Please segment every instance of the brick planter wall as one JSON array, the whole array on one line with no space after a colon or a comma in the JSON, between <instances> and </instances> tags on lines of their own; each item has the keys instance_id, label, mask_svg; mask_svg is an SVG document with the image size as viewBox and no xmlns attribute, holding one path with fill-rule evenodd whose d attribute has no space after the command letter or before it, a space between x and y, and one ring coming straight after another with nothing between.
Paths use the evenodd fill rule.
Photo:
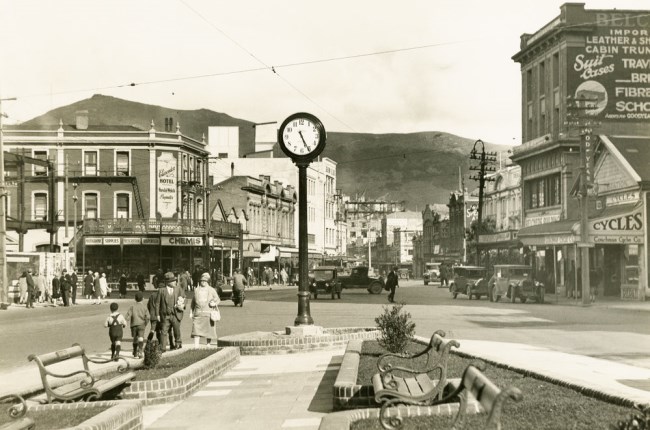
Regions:
<instances>
[{"instance_id":1,"label":"brick planter wall","mask_svg":"<svg viewBox=\"0 0 650 430\"><path fill-rule=\"evenodd\" d=\"M333 404L335 410L352 409L377 405L374 399L374 390L372 385L361 385L357 384L357 380L361 349L362 349L363 340L349 340L339 372L333 387Z\"/></svg>"},{"instance_id":2,"label":"brick planter wall","mask_svg":"<svg viewBox=\"0 0 650 430\"><path fill-rule=\"evenodd\" d=\"M98 401L92 402L62 403L32 406L28 406L26 416L29 417L31 412L49 410L73 410L81 408L99 408L109 406L109 408L84 422L73 428L76 430L139 430L143 429L142 413L142 403L133 401ZM71 429L61 429L63 430L72 430Z\"/></svg>"},{"instance_id":3,"label":"brick planter wall","mask_svg":"<svg viewBox=\"0 0 650 430\"><path fill-rule=\"evenodd\" d=\"M377 339L380 332L375 328L332 328L324 330L324 334L317 336L298 336L286 335L281 332L259 332L220 337L219 346L239 347L241 355L252 355L283 354L326 349L343 348L351 340Z\"/></svg>"},{"instance_id":4,"label":"brick planter wall","mask_svg":"<svg viewBox=\"0 0 650 430\"><path fill-rule=\"evenodd\" d=\"M128 399L139 400L145 405L159 404L182 400L201 387L215 377L236 365L240 359L240 354L237 348L227 347L163 379L147 381L136 381L122 391L122 399Z\"/></svg>"}]
</instances>

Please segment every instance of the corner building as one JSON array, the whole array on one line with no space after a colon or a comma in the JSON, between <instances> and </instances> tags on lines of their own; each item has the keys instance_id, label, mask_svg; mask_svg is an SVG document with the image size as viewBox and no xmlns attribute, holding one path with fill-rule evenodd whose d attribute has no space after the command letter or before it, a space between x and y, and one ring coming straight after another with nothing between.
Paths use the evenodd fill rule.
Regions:
<instances>
[{"instance_id":1,"label":"corner building","mask_svg":"<svg viewBox=\"0 0 650 430\"><path fill-rule=\"evenodd\" d=\"M591 287L597 295L642 301L650 294L648 268L650 262L647 251L650 172L650 24L650 10L588 10L583 3L566 3L560 7L560 14L534 33L521 35L520 50L512 59L521 65L522 92L522 145L514 149L511 159L522 168L522 227L518 233L527 260L535 265L536 276L546 282L548 292L573 296L580 295L580 262L578 244L581 238L579 194L581 162L586 164L589 259ZM591 143L586 151L581 153L581 137ZM580 104L575 102L586 98L591 101ZM583 109L572 110L577 105Z\"/></svg>"}]
</instances>

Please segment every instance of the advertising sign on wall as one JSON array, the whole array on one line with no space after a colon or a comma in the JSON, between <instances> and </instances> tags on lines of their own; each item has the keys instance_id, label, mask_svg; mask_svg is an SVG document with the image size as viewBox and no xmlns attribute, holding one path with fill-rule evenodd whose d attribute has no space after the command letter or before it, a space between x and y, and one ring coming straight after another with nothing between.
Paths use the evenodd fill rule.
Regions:
<instances>
[{"instance_id":1,"label":"advertising sign on wall","mask_svg":"<svg viewBox=\"0 0 650 430\"><path fill-rule=\"evenodd\" d=\"M569 63L568 74L569 92L577 100L584 98L593 100L593 108L585 111L587 115L603 120L626 121L641 121L650 119L650 17L645 13L620 13L597 12L595 16L595 26L593 32L585 36L585 47L568 48L568 59Z\"/></svg>"},{"instance_id":2,"label":"advertising sign on wall","mask_svg":"<svg viewBox=\"0 0 650 430\"><path fill-rule=\"evenodd\" d=\"M163 217L172 217L175 215L177 206L177 160L171 152L161 152L157 159L157 194L158 212Z\"/></svg>"}]
</instances>

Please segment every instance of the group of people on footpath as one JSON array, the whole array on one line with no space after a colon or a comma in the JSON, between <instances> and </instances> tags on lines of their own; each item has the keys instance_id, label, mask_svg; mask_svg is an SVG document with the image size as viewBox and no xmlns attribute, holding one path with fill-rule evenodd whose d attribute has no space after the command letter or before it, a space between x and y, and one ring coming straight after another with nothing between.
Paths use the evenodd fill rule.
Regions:
<instances>
[{"instance_id":1,"label":"group of people on footpath","mask_svg":"<svg viewBox=\"0 0 650 430\"><path fill-rule=\"evenodd\" d=\"M76 304L77 281L78 279L76 273L68 274L66 269L61 270L60 276L54 276L49 283L45 275L33 270L32 268L28 268L21 275L18 281L19 291L19 304L25 304L26 307L31 309L35 308L34 303L49 303L53 305L59 305L68 306Z\"/></svg>"},{"instance_id":2,"label":"group of people on footpath","mask_svg":"<svg viewBox=\"0 0 650 430\"><path fill-rule=\"evenodd\" d=\"M151 324L147 338L147 342L151 342L155 337L162 352L166 351L169 344L169 350L182 349L181 326L186 309L186 291L188 287L181 285L181 278L172 272L168 272L163 275L157 274L153 279L157 288L149 297L147 304L143 304L143 295L141 291L135 293L135 303L131 305L124 316L119 312L119 305L115 302L110 304L110 314L104 322L104 326L109 329L109 336L111 343L112 360L117 360L120 355L124 327L130 326L133 342L133 357L142 358L144 354L145 334L147 326ZM192 322L192 330L191 335L197 347L203 338L209 346L217 338L216 324L221 319L218 307L220 300L217 292L211 285L211 278L208 272L204 272L199 276L197 285L193 287L193 296L190 302L189 311Z\"/></svg>"}]
</instances>

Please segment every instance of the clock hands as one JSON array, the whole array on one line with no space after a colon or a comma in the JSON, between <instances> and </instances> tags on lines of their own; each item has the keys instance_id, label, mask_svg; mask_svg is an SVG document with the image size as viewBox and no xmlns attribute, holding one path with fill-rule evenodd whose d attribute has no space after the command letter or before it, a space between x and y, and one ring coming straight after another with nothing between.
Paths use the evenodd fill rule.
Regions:
<instances>
[{"instance_id":1,"label":"clock hands","mask_svg":"<svg viewBox=\"0 0 650 430\"><path fill-rule=\"evenodd\" d=\"M310 150L310 149L305 140L303 136L302 131L299 131L299 134L303 143L308 150Z\"/></svg>"}]
</instances>

